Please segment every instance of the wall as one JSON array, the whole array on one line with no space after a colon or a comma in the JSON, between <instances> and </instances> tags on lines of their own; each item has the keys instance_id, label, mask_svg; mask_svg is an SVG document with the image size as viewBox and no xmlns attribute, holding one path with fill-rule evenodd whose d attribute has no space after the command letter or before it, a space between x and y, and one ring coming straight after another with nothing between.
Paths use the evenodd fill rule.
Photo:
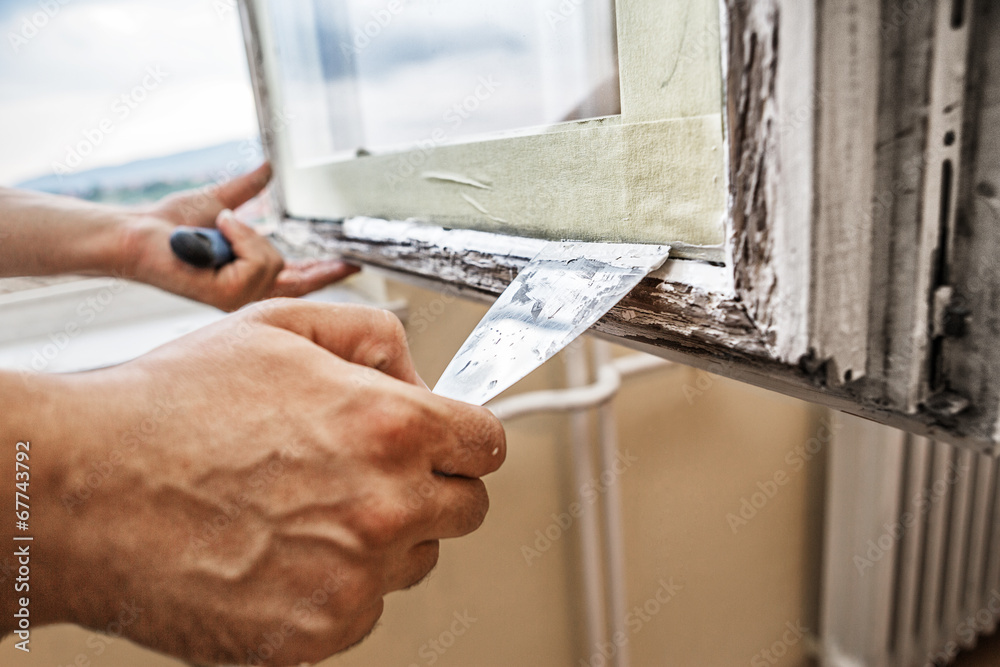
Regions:
<instances>
[{"instance_id":1,"label":"wall","mask_svg":"<svg viewBox=\"0 0 1000 667\"><path fill-rule=\"evenodd\" d=\"M676 586L673 599L630 626L629 640L635 666L805 665L805 642L785 624L816 628L815 601L822 520L822 451L800 470L797 451L819 432L821 412L800 402L683 367L676 367L645 377L629 379L617 401L621 449L637 460L617 478L624 496L629 606L644 606L665 583ZM487 480L493 506L483 527L470 537L444 543L438 568L427 581L411 591L389 595L382 623L364 644L323 664L332 667L390 666L489 667L603 664L593 647L578 647L582 618L575 547L578 533L573 526L529 564L521 547L536 547L536 539L573 500L566 417L545 415L514 421L508 425L509 455L505 467ZM486 308L423 290L396 285L393 290L410 300L411 346L421 374L431 385ZM105 644L80 629L60 627L36 632L31 657L18 665L67 665L82 654L93 666L141 665L155 667L178 664L117 640L98 656L93 646ZM516 391L559 385L564 371L558 358L529 377ZM744 524L730 526L744 498L761 506ZM456 613L467 620L461 637L450 635ZM10 640L0 645L4 662L12 649ZM774 496L762 495L758 482Z\"/></svg>"}]
</instances>

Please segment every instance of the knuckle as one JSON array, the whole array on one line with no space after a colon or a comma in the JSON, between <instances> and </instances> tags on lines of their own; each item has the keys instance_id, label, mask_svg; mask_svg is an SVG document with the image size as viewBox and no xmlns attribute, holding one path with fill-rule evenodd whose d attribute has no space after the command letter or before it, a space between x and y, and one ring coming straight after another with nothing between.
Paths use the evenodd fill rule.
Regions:
<instances>
[{"instance_id":1,"label":"knuckle","mask_svg":"<svg viewBox=\"0 0 1000 667\"><path fill-rule=\"evenodd\" d=\"M396 361L408 355L408 347L405 328L399 318L389 311L369 306L350 306L342 308L344 315L359 323L363 322L364 326L359 330L356 352L353 359L356 363L381 370L386 370Z\"/></svg>"},{"instance_id":2,"label":"knuckle","mask_svg":"<svg viewBox=\"0 0 1000 667\"><path fill-rule=\"evenodd\" d=\"M378 622L382 615L384 610L384 600L380 597L372 606L359 613L354 624L346 629L341 636L341 646L338 650L352 646L358 643L368 636Z\"/></svg>"},{"instance_id":3,"label":"knuckle","mask_svg":"<svg viewBox=\"0 0 1000 667\"><path fill-rule=\"evenodd\" d=\"M405 327L400 319L390 311L382 309L378 309L378 314L382 320L380 328L383 336L392 341L406 340L406 332Z\"/></svg>"},{"instance_id":4,"label":"knuckle","mask_svg":"<svg viewBox=\"0 0 1000 667\"><path fill-rule=\"evenodd\" d=\"M434 540L420 545L415 549L413 556L414 561L410 580L406 583L405 588L409 588L414 586L421 582L436 566L438 562L440 554L440 544L438 540Z\"/></svg>"},{"instance_id":5,"label":"knuckle","mask_svg":"<svg viewBox=\"0 0 1000 667\"><path fill-rule=\"evenodd\" d=\"M390 322L390 334L391 340L402 345L407 344L407 334L405 326L399 318L394 314L388 311L384 311L386 312Z\"/></svg>"},{"instance_id":6,"label":"knuckle","mask_svg":"<svg viewBox=\"0 0 1000 667\"><path fill-rule=\"evenodd\" d=\"M406 488L400 502L405 511L408 522L415 523L431 512L436 498L439 492L439 484L430 477L417 484L410 485Z\"/></svg>"},{"instance_id":7,"label":"knuckle","mask_svg":"<svg viewBox=\"0 0 1000 667\"><path fill-rule=\"evenodd\" d=\"M405 454L406 446L415 418L409 415L405 408L401 408L398 412L380 413L385 416L374 424L375 432L370 446L367 451L371 460L379 464L397 464Z\"/></svg>"},{"instance_id":8,"label":"knuckle","mask_svg":"<svg viewBox=\"0 0 1000 667\"><path fill-rule=\"evenodd\" d=\"M425 574L433 569L438 563L440 555L440 543L438 540L435 540L424 543L424 549L422 549L423 566L425 570Z\"/></svg>"},{"instance_id":9,"label":"knuckle","mask_svg":"<svg viewBox=\"0 0 1000 667\"><path fill-rule=\"evenodd\" d=\"M382 591L379 579L370 572L368 567L357 571L336 590L336 599L339 607L349 609L360 609L367 608L381 598Z\"/></svg>"},{"instance_id":10,"label":"knuckle","mask_svg":"<svg viewBox=\"0 0 1000 667\"><path fill-rule=\"evenodd\" d=\"M378 314L381 320L379 327L383 337L392 342L396 342L405 341L407 337L405 326L399 318L392 312L384 309L379 309Z\"/></svg>"},{"instance_id":11,"label":"knuckle","mask_svg":"<svg viewBox=\"0 0 1000 667\"><path fill-rule=\"evenodd\" d=\"M395 544L408 532L410 527L416 521L416 514L405 502L394 502L386 499L382 501L379 507L367 511L357 525L357 537L366 551L384 551L389 549Z\"/></svg>"},{"instance_id":12,"label":"knuckle","mask_svg":"<svg viewBox=\"0 0 1000 667\"><path fill-rule=\"evenodd\" d=\"M316 664L352 646L368 635L381 616L384 606L383 601L380 596L353 604L348 603L344 606L335 606L325 610L308 629L294 635L297 641L286 643L287 653L282 654L276 653L273 657L276 662L267 664L295 665L304 663ZM365 610L360 613L355 610Z\"/></svg>"},{"instance_id":13,"label":"knuckle","mask_svg":"<svg viewBox=\"0 0 1000 667\"><path fill-rule=\"evenodd\" d=\"M376 430L375 446L370 449L371 454L386 467L404 466L417 460L417 456L423 449L418 443L433 442L441 436L441 425L424 407L396 396L380 395L382 400L389 403L379 413L384 417L374 424Z\"/></svg>"}]
</instances>

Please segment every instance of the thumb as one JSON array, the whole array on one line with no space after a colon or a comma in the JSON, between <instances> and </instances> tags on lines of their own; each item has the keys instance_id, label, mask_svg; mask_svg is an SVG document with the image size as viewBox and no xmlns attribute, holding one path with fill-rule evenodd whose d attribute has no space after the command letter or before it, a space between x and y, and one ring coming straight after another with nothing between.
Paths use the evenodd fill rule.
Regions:
<instances>
[{"instance_id":1,"label":"thumb","mask_svg":"<svg viewBox=\"0 0 1000 667\"><path fill-rule=\"evenodd\" d=\"M234 254L238 258L256 257L261 254L261 242L268 243L253 228L239 220L231 209L224 209L217 217L215 222L217 227L231 244Z\"/></svg>"}]
</instances>

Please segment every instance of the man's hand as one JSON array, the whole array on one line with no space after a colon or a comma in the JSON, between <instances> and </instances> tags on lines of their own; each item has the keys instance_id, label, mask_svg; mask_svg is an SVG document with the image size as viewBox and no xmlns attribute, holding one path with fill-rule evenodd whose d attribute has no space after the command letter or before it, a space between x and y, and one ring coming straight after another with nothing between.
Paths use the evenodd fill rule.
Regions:
<instances>
[{"instance_id":1,"label":"man's hand","mask_svg":"<svg viewBox=\"0 0 1000 667\"><path fill-rule=\"evenodd\" d=\"M234 310L247 303L272 296L300 296L354 273L358 269L338 260L312 261L285 264L276 249L230 213L262 190L270 178L270 167L266 164L255 171L215 187L175 194L152 206L140 209L93 203L73 198L0 187L0 277L52 275L66 273L115 276L136 279L227 310ZM177 225L219 227L233 247L237 260L217 270L197 269L176 258L169 246L169 237Z\"/></svg>"},{"instance_id":2,"label":"man's hand","mask_svg":"<svg viewBox=\"0 0 1000 667\"><path fill-rule=\"evenodd\" d=\"M381 616L384 594L411 586L426 576L438 560L438 539L464 536L482 524L489 502L481 477L499 468L506 455L502 426L488 411L431 395L414 370L399 321L385 311L355 306L328 306L283 300L267 301L119 367L79 375L39 376L44 419L18 425L32 438L34 495L40 505L33 511L36 557L32 578L32 617L37 623L70 622L105 631L111 628L144 645L194 662L287 665L318 661L363 639Z\"/></svg>"},{"instance_id":3,"label":"man's hand","mask_svg":"<svg viewBox=\"0 0 1000 667\"><path fill-rule=\"evenodd\" d=\"M309 293L356 272L357 268L339 260L315 260L285 264L281 256L269 242L235 217L232 211L259 193L271 178L270 166L266 163L255 171L213 188L178 193L141 212L135 221L128 225L122 252L126 275L175 293L232 311L252 301L279 296L294 297ZM176 226L218 227L230 242L237 260L216 270L194 268L178 259L170 250L169 237Z\"/></svg>"}]
</instances>

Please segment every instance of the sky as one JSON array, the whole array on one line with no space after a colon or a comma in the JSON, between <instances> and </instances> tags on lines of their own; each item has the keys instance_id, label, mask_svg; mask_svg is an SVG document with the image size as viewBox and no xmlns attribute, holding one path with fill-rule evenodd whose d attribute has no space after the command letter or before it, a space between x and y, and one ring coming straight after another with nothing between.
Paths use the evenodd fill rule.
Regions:
<instances>
[{"instance_id":1,"label":"sky","mask_svg":"<svg viewBox=\"0 0 1000 667\"><path fill-rule=\"evenodd\" d=\"M562 0L405 0L397 5L386 0L335 0L343 18L318 20L307 1L272 0L269 18L290 20L286 53L296 52L309 79L285 88L284 108L290 120L297 159L306 162L328 158L351 117L362 124L346 148L398 149L442 131L448 139L557 122L616 67L612 53L595 63L596 43L611 40L613 24L594 34L611 5L610 0L591 0L553 22ZM256 137L256 115L235 0L0 0L0 186L47 174L74 172ZM358 73L349 90L323 77L318 51L316 27L334 19L345 22L332 55L355 49ZM345 96L358 101L355 106L343 105ZM356 40L366 28L372 39ZM328 29L324 41L334 45Z\"/></svg>"},{"instance_id":2,"label":"sky","mask_svg":"<svg viewBox=\"0 0 1000 667\"><path fill-rule=\"evenodd\" d=\"M75 171L173 153L256 136L256 115L235 0L0 0L0 184L9 185L62 168Z\"/></svg>"},{"instance_id":3,"label":"sky","mask_svg":"<svg viewBox=\"0 0 1000 667\"><path fill-rule=\"evenodd\" d=\"M612 3L608 0L593 0L576 4L555 0L405 0L396 4L383 0L342 0L320 3L271 1L268 14L281 58L284 106L290 114L293 152L300 165L323 162L333 154L362 147L372 152L395 151L438 135L450 142L482 137L488 133L534 127L560 122L600 85L617 71Z\"/></svg>"}]
</instances>

